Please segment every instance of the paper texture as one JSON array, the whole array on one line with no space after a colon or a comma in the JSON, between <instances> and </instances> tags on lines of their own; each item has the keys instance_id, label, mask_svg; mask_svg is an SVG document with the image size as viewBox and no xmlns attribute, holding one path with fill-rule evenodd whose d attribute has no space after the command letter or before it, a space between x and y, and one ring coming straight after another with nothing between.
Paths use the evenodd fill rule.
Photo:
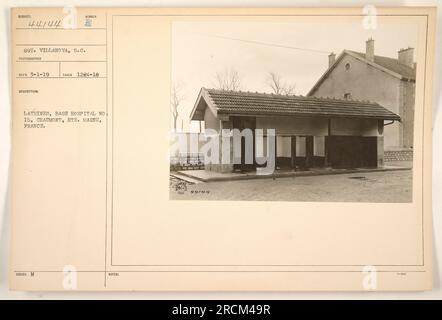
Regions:
<instances>
[{"instance_id":1,"label":"paper texture","mask_svg":"<svg viewBox=\"0 0 442 320\"><path fill-rule=\"evenodd\" d=\"M432 8L386 8L374 8L284 9L17 8L11 9L13 130L11 199L12 207L12 233L10 287L15 290L237 290L247 291L332 290L428 290L432 288L431 171L431 99L436 9ZM276 130L275 165L271 178L261 178L255 160L248 168L246 163L204 163L199 161L200 151L171 153L171 133L206 134L215 126L219 130L252 127ZM397 56L397 46L413 47L414 55ZM362 79L386 75L366 86ZM394 90L398 109L386 97ZM370 57L370 36L375 40L373 61ZM343 84L356 87L332 95ZM365 99L364 92L377 95L379 100ZM346 82L345 76L359 72L354 80ZM281 90L275 92L274 83L281 84ZM173 109L174 97L182 98Z\"/></svg>"}]
</instances>

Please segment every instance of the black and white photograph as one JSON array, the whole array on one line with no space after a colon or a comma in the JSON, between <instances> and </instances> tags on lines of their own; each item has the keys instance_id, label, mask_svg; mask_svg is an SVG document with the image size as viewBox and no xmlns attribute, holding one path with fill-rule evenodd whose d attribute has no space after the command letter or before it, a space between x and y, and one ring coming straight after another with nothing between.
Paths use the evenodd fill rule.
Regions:
<instances>
[{"instance_id":1,"label":"black and white photograph","mask_svg":"<svg viewBox=\"0 0 442 320\"><path fill-rule=\"evenodd\" d=\"M412 202L414 114L415 103L417 27L412 23L365 22L360 20L341 22L337 19L327 23L282 22L175 22L172 29L172 76L171 97L170 200L239 200L353 202Z\"/></svg>"},{"instance_id":2,"label":"black and white photograph","mask_svg":"<svg viewBox=\"0 0 442 320\"><path fill-rule=\"evenodd\" d=\"M201 7L201 3L119 7L107 6L12 7L4 10L8 47L3 72L9 100L0 105L9 108L9 152L6 156L4 243L1 250L0 295L12 298L129 297L147 298L184 297L184 301L165 307L162 318L199 318L270 315L274 319L279 309L269 304L252 302L267 297L272 299L417 298L441 298L438 233L442 228L440 210L440 127L440 68L440 6L357 4L348 4L263 5L215 3ZM224 303L200 304L192 299L228 298Z\"/></svg>"}]
</instances>

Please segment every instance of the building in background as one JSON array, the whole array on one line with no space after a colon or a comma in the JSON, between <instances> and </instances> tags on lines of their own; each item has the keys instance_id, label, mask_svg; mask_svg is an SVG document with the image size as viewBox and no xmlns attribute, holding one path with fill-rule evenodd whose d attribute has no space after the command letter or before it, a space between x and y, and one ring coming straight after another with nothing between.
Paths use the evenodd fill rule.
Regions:
<instances>
[{"instance_id":1,"label":"building in background","mask_svg":"<svg viewBox=\"0 0 442 320\"><path fill-rule=\"evenodd\" d=\"M204 121L206 130L210 129L219 134L224 129L228 130L237 129L241 132L245 129L250 129L253 133L247 147L246 139L241 136L241 155L234 155L233 148L225 149L219 142L219 159L213 163L205 163L205 170L220 172L232 172L236 170L254 170L259 167L258 154L269 157L269 153L274 152L277 167L291 169L317 167L353 168L362 167L383 167L384 155L384 139L383 132L385 121L395 122L400 120L399 116L374 102L339 99L231 91L202 88L191 113L191 120ZM276 130L276 150L266 150L267 141L257 140L254 133L258 129L263 129L264 136L269 129ZM253 158L251 162L246 161L244 151L251 146ZM222 159L229 159L228 163L223 163ZM221 139L217 134L215 138Z\"/></svg>"},{"instance_id":2,"label":"building in background","mask_svg":"<svg viewBox=\"0 0 442 320\"><path fill-rule=\"evenodd\" d=\"M375 54L374 40L370 38L366 42L366 52L362 53L348 50L344 50L338 57L332 52L329 56L329 65L327 70L310 91L307 95L317 97L332 97L340 99L352 99L376 102L401 117L401 122L385 122L384 139L384 145L386 153L409 155L412 159L415 96L416 66L414 62L414 48L399 49L397 58L379 56Z\"/></svg>"}]
</instances>

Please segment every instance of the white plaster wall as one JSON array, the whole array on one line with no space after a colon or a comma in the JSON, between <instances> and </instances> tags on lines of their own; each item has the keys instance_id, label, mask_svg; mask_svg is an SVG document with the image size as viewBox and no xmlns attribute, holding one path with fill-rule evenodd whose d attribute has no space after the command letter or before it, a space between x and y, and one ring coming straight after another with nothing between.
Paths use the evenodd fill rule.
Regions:
<instances>
[{"instance_id":1,"label":"white plaster wall","mask_svg":"<svg viewBox=\"0 0 442 320\"><path fill-rule=\"evenodd\" d=\"M350 136L348 135L359 136L379 136L378 127L378 120L374 119L353 119L341 118L331 119L331 135L343 135Z\"/></svg>"},{"instance_id":2,"label":"white plaster wall","mask_svg":"<svg viewBox=\"0 0 442 320\"><path fill-rule=\"evenodd\" d=\"M274 116L267 117L257 117L256 122L256 129L276 129L276 135L301 135L322 136L327 135L328 131L328 120L324 118L292 117L282 116L278 117Z\"/></svg>"},{"instance_id":3,"label":"white plaster wall","mask_svg":"<svg viewBox=\"0 0 442 320\"><path fill-rule=\"evenodd\" d=\"M343 99L346 92L351 93L352 99L367 100L376 102L391 111L401 116L403 113L400 103L401 99L400 80L350 56L346 55L318 88L313 95L317 97L333 97ZM402 123L396 122L385 128L384 134L385 138L385 148L398 147L402 147ZM351 68L346 71L345 66L348 62Z\"/></svg>"}]
</instances>

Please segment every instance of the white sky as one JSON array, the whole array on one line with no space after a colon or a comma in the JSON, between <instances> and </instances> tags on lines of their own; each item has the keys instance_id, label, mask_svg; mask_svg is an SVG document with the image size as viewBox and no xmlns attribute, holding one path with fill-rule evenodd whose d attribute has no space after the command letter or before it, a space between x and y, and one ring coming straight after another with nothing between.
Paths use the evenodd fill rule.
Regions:
<instances>
[{"instance_id":1,"label":"white sky","mask_svg":"<svg viewBox=\"0 0 442 320\"><path fill-rule=\"evenodd\" d=\"M378 23L376 30L365 30L360 22L340 22L338 17L335 23L258 22L174 22L172 29L172 82L179 83L185 98L182 103L177 128L181 129L182 122L186 131L198 131L198 122L189 123L189 116L201 87L211 88L215 86L214 75L218 72L223 72L226 68L237 70L241 77L242 91L272 92L266 83L267 72L276 72L287 82L296 86L296 94L306 94L328 67L328 52L335 52L338 56L344 49L365 52L365 41L371 36L375 41L375 54L397 58L397 50L406 47L417 47L417 28L415 23ZM322 53L267 46L220 38L225 37L323 51Z\"/></svg>"}]
</instances>

